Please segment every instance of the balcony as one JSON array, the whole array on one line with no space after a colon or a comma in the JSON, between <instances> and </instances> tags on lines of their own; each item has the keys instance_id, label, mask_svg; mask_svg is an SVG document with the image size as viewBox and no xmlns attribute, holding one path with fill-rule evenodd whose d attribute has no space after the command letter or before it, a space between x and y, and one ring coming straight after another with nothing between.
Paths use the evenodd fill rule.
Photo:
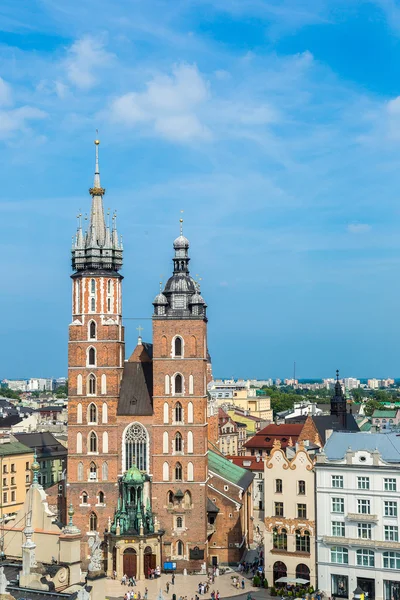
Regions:
<instances>
[{"instance_id":1,"label":"balcony","mask_svg":"<svg viewBox=\"0 0 400 600\"><path fill-rule=\"evenodd\" d=\"M359 513L349 513L346 515L346 519L350 521L365 522L377 522L378 520L378 515Z\"/></svg>"}]
</instances>

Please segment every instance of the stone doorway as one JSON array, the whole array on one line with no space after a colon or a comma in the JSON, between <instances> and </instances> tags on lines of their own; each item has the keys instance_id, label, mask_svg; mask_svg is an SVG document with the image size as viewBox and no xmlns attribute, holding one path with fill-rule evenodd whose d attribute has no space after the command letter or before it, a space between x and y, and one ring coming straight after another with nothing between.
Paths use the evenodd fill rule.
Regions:
<instances>
[{"instance_id":1,"label":"stone doorway","mask_svg":"<svg viewBox=\"0 0 400 600\"><path fill-rule=\"evenodd\" d=\"M132 576L136 578L137 574L137 556L136 551L132 548L128 548L124 551L123 558L123 573L129 577L133 577Z\"/></svg>"},{"instance_id":2,"label":"stone doorway","mask_svg":"<svg viewBox=\"0 0 400 600\"><path fill-rule=\"evenodd\" d=\"M144 551L144 572L145 578L149 578L151 570L156 568L156 555L152 553L152 548L149 546L147 546Z\"/></svg>"}]
</instances>

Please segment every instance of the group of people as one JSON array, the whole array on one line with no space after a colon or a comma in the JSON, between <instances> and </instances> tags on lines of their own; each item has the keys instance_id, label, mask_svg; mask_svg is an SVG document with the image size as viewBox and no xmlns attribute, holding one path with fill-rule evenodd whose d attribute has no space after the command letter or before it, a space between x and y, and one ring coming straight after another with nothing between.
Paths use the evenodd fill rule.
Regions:
<instances>
[{"instance_id":1,"label":"group of people","mask_svg":"<svg viewBox=\"0 0 400 600\"><path fill-rule=\"evenodd\" d=\"M243 591L245 588L245 580L242 576L241 582L239 577L233 577L232 584L233 582L234 587L236 587L236 589L240 589L240 587Z\"/></svg>"},{"instance_id":2,"label":"group of people","mask_svg":"<svg viewBox=\"0 0 400 600\"><path fill-rule=\"evenodd\" d=\"M127 585L132 587L136 586L136 581L134 576L128 577L125 573L122 577L121 581L121 585ZM114 572L114 579L116 579L116 572Z\"/></svg>"},{"instance_id":3,"label":"group of people","mask_svg":"<svg viewBox=\"0 0 400 600\"><path fill-rule=\"evenodd\" d=\"M146 586L145 591L143 597L141 595L140 591L137 592L133 590L128 590L124 595L124 600L147 600L148 598L148 590Z\"/></svg>"}]
</instances>

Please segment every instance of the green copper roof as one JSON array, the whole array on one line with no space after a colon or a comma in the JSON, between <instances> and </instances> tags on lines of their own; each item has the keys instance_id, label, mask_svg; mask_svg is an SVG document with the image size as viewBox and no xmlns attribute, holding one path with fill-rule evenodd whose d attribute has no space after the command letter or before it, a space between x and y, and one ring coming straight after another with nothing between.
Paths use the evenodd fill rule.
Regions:
<instances>
[{"instance_id":1,"label":"green copper roof","mask_svg":"<svg viewBox=\"0 0 400 600\"><path fill-rule=\"evenodd\" d=\"M0 456L9 456L19 454L32 454L33 450L27 446L19 442L7 442L9 443L0 444Z\"/></svg>"},{"instance_id":2,"label":"green copper roof","mask_svg":"<svg viewBox=\"0 0 400 600\"><path fill-rule=\"evenodd\" d=\"M140 484L144 482L145 478L144 476L136 466L133 466L124 474L123 479L124 482L129 482L136 483Z\"/></svg>"},{"instance_id":3,"label":"green copper roof","mask_svg":"<svg viewBox=\"0 0 400 600\"><path fill-rule=\"evenodd\" d=\"M376 409L373 413L372 418L395 418L397 413L397 410L383 410Z\"/></svg>"},{"instance_id":4,"label":"green copper roof","mask_svg":"<svg viewBox=\"0 0 400 600\"><path fill-rule=\"evenodd\" d=\"M245 489L247 489L251 483L254 477L252 473L246 469L244 469L234 464L223 456L214 452L209 449L208 456L208 465L210 470L225 479Z\"/></svg>"}]
</instances>

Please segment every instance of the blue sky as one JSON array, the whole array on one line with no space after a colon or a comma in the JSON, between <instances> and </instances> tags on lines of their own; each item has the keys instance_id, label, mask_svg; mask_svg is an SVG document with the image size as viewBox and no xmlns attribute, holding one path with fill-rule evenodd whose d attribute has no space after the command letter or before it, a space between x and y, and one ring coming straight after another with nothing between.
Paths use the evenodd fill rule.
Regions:
<instances>
[{"instance_id":1,"label":"blue sky","mask_svg":"<svg viewBox=\"0 0 400 600\"><path fill-rule=\"evenodd\" d=\"M202 292L209 306L209 344L215 375L243 377L290 376L294 359L299 377L330 377L338 367L344 376L400 376L400 76L400 9L394 1L330 0L99 0L21 1L3 0L0 7L0 169L2 229L2 342L0 346L0 377L62 376L66 374L68 325L70 321L70 243L76 227L76 213L89 210L96 127L100 132L101 183L106 187L105 206L117 209L119 230L124 236L124 317L140 318L144 337L150 340L152 303L161 276L165 281L171 270L172 242L178 231L179 212L184 209L185 231L191 242L192 272L202 277ZM135 345L138 321L126 320L128 355Z\"/></svg>"}]
</instances>

